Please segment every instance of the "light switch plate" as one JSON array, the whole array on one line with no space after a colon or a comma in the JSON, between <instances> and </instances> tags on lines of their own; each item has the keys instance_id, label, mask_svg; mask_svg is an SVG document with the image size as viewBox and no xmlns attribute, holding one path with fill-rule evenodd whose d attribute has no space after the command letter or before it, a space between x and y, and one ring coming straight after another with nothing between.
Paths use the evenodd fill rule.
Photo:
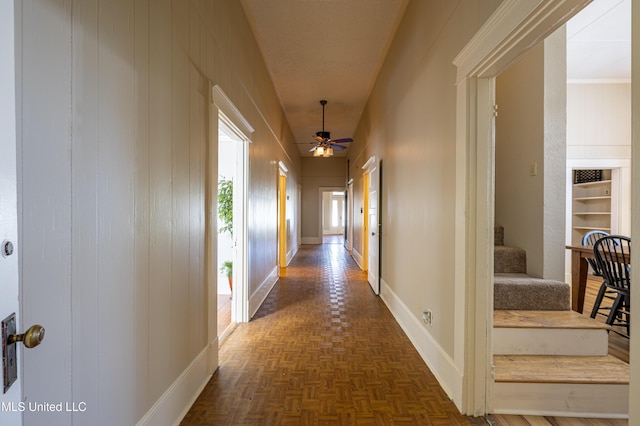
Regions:
<instances>
[{"instance_id":1,"label":"light switch plate","mask_svg":"<svg viewBox=\"0 0 640 426\"><path fill-rule=\"evenodd\" d=\"M14 312L2 321L1 326L2 354L3 389L3 393L6 393L11 386L17 379L17 370L16 343L7 344L9 336L16 334L16 316Z\"/></svg>"}]
</instances>

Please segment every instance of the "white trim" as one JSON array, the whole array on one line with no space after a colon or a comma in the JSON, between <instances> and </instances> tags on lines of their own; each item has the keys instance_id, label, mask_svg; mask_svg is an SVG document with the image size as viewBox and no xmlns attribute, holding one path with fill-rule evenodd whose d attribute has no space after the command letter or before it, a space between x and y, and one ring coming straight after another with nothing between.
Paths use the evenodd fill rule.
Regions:
<instances>
[{"instance_id":1,"label":"white trim","mask_svg":"<svg viewBox=\"0 0 640 426\"><path fill-rule=\"evenodd\" d=\"M252 318L260 307L270 292L278 281L278 269L277 265L268 275L262 283L258 287L254 293L250 296L249 301L249 317Z\"/></svg>"},{"instance_id":2,"label":"white trim","mask_svg":"<svg viewBox=\"0 0 640 426\"><path fill-rule=\"evenodd\" d=\"M231 127L237 127L240 132L247 136L251 135L254 131L253 127L250 124L236 107L219 85L215 85L212 89L213 102L224 115L232 120ZM250 138L245 139L250 141Z\"/></svg>"},{"instance_id":3,"label":"white trim","mask_svg":"<svg viewBox=\"0 0 640 426\"><path fill-rule=\"evenodd\" d=\"M322 237L302 237L301 240L301 244L304 245L318 245L323 243L323 241Z\"/></svg>"},{"instance_id":4,"label":"white trim","mask_svg":"<svg viewBox=\"0 0 640 426\"><path fill-rule=\"evenodd\" d=\"M580 84L584 85L593 84L631 84L632 80L628 78L605 78L597 79L567 79L567 84Z\"/></svg>"},{"instance_id":5,"label":"white trim","mask_svg":"<svg viewBox=\"0 0 640 426\"><path fill-rule=\"evenodd\" d=\"M181 421L185 416L212 376L212 372L208 371L207 364L212 352L217 352L217 340L212 342L205 348L199 354L162 395L142 418L136 424L136 426L147 426L179 425Z\"/></svg>"},{"instance_id":6,"label":"white trim","mask_svg":"<svg viewBox=\"0 0 640 426\"><path fill-rule=\"evenodd\" d=\"M278 161L279 171L280 169L280 174L287 177L288 169L284 163L282 161Z\"/></svg>"},{"instance_id":7,"label":"white trim","mask_svg":"<svg viewBox=\"0 0 640 426\"><path fill-rule=\"evenodd\" d=\"M457 67L457 85L456 152L465 154L456 157L457 188L466 188L464 195L466 199L458 198L456 202L456 241L464 241L464 251L459 251L456 279L456 296L458 298L463 279L465 296L463 325L454 325L457 335L463 326L464 342L454 341L454 359L459 361L461 352L464 356L464 382L460 408L463 413L478 416L490 411L493 381L491 374L491 337L493 298L493 201L493 117L494 79L496 75L580 10L589 0L524 1L516 0L504 0L476 34L452 61Z\"/></svg>"},{"instance_id":8,"label":"white trim","mask_svg":"<svg viewBox=\"0 0 640 426\"><path fill-rule=\"evenodd\" d=\"M438 381L444 390L457 406L461 405L463 375L454 362L428 331L425 325L419 321L418 317L413 313L391 289L382 277L380 281L381 289L380 296L394 317Z\"/></svg>"},{"instance_id":9,"label":"white trim","mask_svg":"<svg viewBox=\"0 0 640 426\"><path fill-rule=\"evenodd\" d=\"M338 192L336 191L344 192L346 188L339 186L332 186L328 187L319 187L319 218L318 231L321 235L318 237L319 241L318 245L323 243L324 229L323 217L324 215L324 203L323 194L326 192ZM312 236L307 238L313 238Z\"/></svg>"},{"instance_id":10,"label":"white trim","mask_svg":"<svg viewBox=\"0 0 640 426\"><path fill-rule=\"evenodd\" d=\"M364 173L369 172L377 165L375 156L371 156L365 163L362 167L362 171L363 170L366 172Z\"/></svg>"},{"instance_id":11,"label":"white trim","mask_svg":"<svg viewBox=\"0 0 640 426\"><path fill-rule=\"evenodd\" d=\"M363 264L364 266L364 259L362 254L354 247L352 251L352 257L361 270L364 269Z\"/></svg>"},{"instance_id":12,"label":"white trim","mask_svg":"<svg viewBox=\"0 0 640 426\"><path fill-rule=\"evenodd\" d=\"M568 20L592 0L556 0L552 1L536 0L503 0L499 7L454 59L452 63L458 67L456 82L460 82L469 76L489 77L495 75Z\"/></svg>"},{"instance_id":13,"label":"white trim","mask_svg":"<svg viewBox=\"0 0 640 426\"><path fill-rule=\"evenodd\" d=\"M234 278L236 289L240 289L233 300L232 320L236 322L245 322L249 321L248 282L248 238L247 225L248 187L250 178L248 145L251 141L251 137L254 129L218 84L211 88L211 101L217 114L214 118L210 113L211 129L215 129L215 134L210 135L212 141L218 141L219 120L236 135L241 144L237 147L240 152L236 159L241 163L240 175L235 176L242 190L242 202L245 207L239 220L241 224L240 229L236 231L236 242L240 249L234 255L236 261L240 258L241 268L234 268ZM215 174L211 171L209 177L210 182L217 182L217 151L218 143L215 150L210 150L209 169L216 170ZM217 202L217 185L211 185L210 194L211 203ZM217 306L217 299L215 295L210 295L209 306ZM209 214L210 219L215 221L217 216L215 207ZM217 294L217 279L210 285ZM213 235L217 235L214 221L213 225ZM209 233L208 238L218 241ZM216 311L209 316L218 316ZM212 272L217 278L217 268L215 268L216 273Z\"/></svg>"}]
</instances>

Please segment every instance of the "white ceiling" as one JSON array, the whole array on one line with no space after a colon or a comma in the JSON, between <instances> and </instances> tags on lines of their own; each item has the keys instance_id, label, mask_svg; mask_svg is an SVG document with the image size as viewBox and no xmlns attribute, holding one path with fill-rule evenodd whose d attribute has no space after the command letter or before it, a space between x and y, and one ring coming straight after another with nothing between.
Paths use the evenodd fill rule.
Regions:
<instances>
[{"instance_id":1,"label":"white ceiling","mask_svg":"<svg viewBox=\"0 0 640 426\"><path fill-rule=\"evenodd\" d=\"M567 23L567 76L569 81L577 80L630 81L631 77L631 4L632 0L595 0Z\"/></svg>"},{"instance_id":2,"label":"white ceiling","mask_svg":"<svg viewBox=\"0 0 640 426\"><path fill-rule=\"evenodd\" d=\"M315 143L313 136L322 129L322 108L319 101L325 98L328 102L325 109L325 130L330 132L333 139L352 137L367 101L392 37L406 7L406 0L240 0L266 63L301 155L311 155L309 151ZM344 155L346 151L335 151L335 156Z\"/></svg>"},{"instance_id":3,"label":"white ceiling","mask_svg":"<svg viewBox=\"0 0 640 426\"><path fill-rule=\"evenodd\" d=\"M322 129L322 108L319 101L326 98L325 130L330 131L333 139L353 137L357 125L393 36L406 7L407 0L240 0L266 63L301 155L307 156L315 143L313 136ZM630 80L631 56L631 0L595 0L567 24L567 71L569 80ZM336 151L336 156L345 155L346 151Z\"/></svg>"}]
</instances>

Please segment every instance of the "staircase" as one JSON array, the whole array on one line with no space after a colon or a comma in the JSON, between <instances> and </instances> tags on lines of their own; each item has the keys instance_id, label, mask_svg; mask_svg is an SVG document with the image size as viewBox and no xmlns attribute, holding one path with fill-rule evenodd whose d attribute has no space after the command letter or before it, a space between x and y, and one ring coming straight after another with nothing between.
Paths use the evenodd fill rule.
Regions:
<instances>
[{"instance_id":1,"label":"staircase","mask_svg":"<svg viewBox=\"0 0 640 426\"><path fill-rule=\"evenodd\" d=\"M629 365L608 354L608 325L568 309L569 300L563 310L561 305L543 301L544 291L527 289L535 298L534 302L522 299L528 294L522 287L529 285L546 285L550 292L546 295L551 298L564 294L563 286L559 282L540 283L521 275L521 284L511 284L501 280L503 274L526 274L522 272L498 272L496 276L496 292L501 285L505 291L519 292L518 296L500 300L501 295L496 296L496 305L503 307L510 303L519 307L512 309L494 309L493 339L494 383L491 412L509 414L620 418L628 418L628 399ZM515 257L507 261L495 261L496 270L504 270L505 265L522 270L521 259L527 257L515 248ZM498 258L511 249L500 244L495 254ZM520 307L535 305L533 310Z\"/></svg>"},{"instance_id":2,"label":"staircase","mask_svg":"<svg viewBox=\"0 0 640 426\"><path fill-rule=\"evenodd\" d=\"M504 246L504 230L502 226L496 226L494 240L494 310L569 310L571 297L569 284L560 281L533 277L527 274L526 252L520 248Z\"/></svg>"}]
</instances>

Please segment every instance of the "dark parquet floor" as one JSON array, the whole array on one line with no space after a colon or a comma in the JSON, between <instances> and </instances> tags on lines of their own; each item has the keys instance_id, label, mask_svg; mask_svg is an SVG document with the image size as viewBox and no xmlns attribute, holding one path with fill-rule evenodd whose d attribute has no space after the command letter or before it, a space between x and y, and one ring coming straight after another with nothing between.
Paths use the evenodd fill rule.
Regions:
<instances>
[{"instance_id":1,"label":"dark parquet floor","mask_svg":"<svg viewBox=\"0 0 640 426\"><path fill-rule=\"evenodd\" d=\"M456 425L479 424L478 420L461 416L382 301L374 295L363 274L340 244L325 244L317 246L303 246L250 323L239 325L219 350L220 366L182 422L182 426L211 425Z\"/></svg>"}]
</instances>

